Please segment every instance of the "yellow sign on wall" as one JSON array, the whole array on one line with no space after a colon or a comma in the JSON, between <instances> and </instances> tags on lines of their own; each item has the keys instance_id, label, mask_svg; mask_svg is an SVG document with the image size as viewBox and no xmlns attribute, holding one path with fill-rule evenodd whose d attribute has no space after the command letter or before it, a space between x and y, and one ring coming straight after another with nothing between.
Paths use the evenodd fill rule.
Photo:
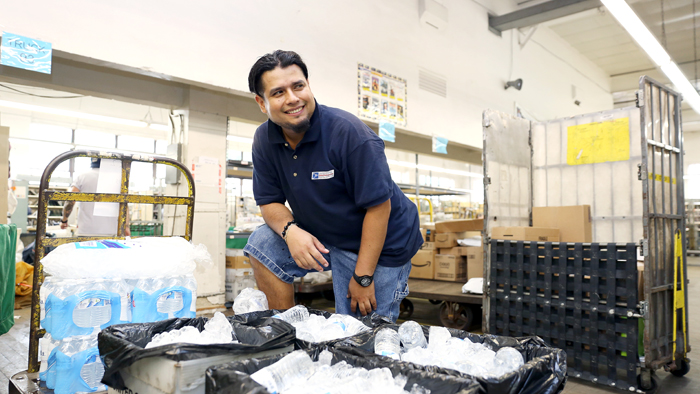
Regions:
<instances>
[{"instance_id":1,"label":"yellow sign on wall","mask_svg":"<svg viewBox=\"0 0 700 394\"><path fill-rule=\"evenodd\" d=\"M630 152L629 118L622 118L603 122L597 122L567 127L567 164L572 165L588 164L629 160Z\"/></svg>"}]
</instances>

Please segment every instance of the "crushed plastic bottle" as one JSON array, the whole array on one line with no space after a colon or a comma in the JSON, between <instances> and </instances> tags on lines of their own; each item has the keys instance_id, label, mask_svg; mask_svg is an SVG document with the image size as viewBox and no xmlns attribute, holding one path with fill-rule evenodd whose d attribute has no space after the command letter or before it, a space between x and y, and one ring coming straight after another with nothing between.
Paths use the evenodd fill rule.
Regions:
<instances>
[{"instance_id":1,"label":"crushed plastic bottle","mask_svg":"<svg viewBox=\"0 0 700 394\"><path fill-rule=\"evenodd\" d=\"M262 369L251 375L252 379L266 387L269 392L283 394L317 394L340 393L397 394L430 394L430 390L416 384L412 385L410 392L405 390L408 380L405 376L399 374L394 377L388 368L377 368L369 370L359 367L353 367L343 360L331 366L332 354L326 350L320 353L318 362L313 363L305 351L296 351L281 359L276 363Z\"/></svg>"},{"instance_id":2,"label":"crushed plastic bottle","mask_svg":"<svg viewBox=\"0 0 700 394\"><path fill-rule=\"evenodd\" d=\"M405 351L417 347L423 348L427 347L427 341L424 334L421 326L417 322L413 321L407 321L400 325L398 332L400 337L401 343Z\"/></svg>"},{"instance_id":3,"label":"crushed plastic bottle","mask_svg":"<svg viewBox=\"0 0 700 394\"><path fill-rule=\"evenodd\" d=\"M431 327L429 334L429 343L427 348L415 347L406 350L401 356L401 360L421 365L434 365L445 368L454 369L469 375L480 377L498 377L518 369L525 363L523 357L516 349L509 347L504 347L495 352L482 344L473 342L468 339L464 340L450 336L446 329L439 327Z\"/></svg>"},{"instance_id":4,"label":"crushed plastic bottle","mask_svg":"<svg viewBox=\"0 0 700 394\"><path fill-rule=\"evenodd\" d=\"M268 310L268 303L266 295L261 291L245 287L235 299L232 309L236 315L253 312Z\"/></svg>"},{"instance_id":5,"label":"crushed plastic bottle","mask_svg":"<svg viewBox=\"0 0 700 394\"><path fill-rule=\"evenodd\" d=\"M165 332L154 335L152 339L145 347L146 349L176 343L209 344L236 343L237 341L231 324L225 316L221 312L216 312L212 318L206 323L201 333L196 327L190 326L186 326L180 329Z\"/></svg>"},{"instance_id":6,"label":"crushed plastic bottle","mask_svg":"<svg viewBox=\"0 0 700 394\"><path fill-rule=\"evenodd\" d=\"M377 332L375 339L374 350L376 354L389 357L397 360L401 360L401 354L399 334L394 330L390 328L383 328Z\"/></svg>"},{"instance_id":7,"label":"crushed plastic bottle","mask_svg":"<svg viewBox=\"0 0 700 394\"><path fill-rule=\"evenodd\" d=\"M301 305L297 305L285 311L272 316L274 318L280 319L287 322L291 324L296 323L303 322L309 318L309 314L308 310L305 306Z\"/></svg>"}]
</instances>

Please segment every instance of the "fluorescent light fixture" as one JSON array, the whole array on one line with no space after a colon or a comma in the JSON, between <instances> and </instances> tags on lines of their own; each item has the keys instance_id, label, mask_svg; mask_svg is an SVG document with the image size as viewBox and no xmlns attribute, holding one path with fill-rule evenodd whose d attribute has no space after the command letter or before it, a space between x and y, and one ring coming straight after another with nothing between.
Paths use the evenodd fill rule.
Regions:
<instances>
[{"instance_id":1,"label":"fluorescent light fixture","mask_svg":"<svg viewBox=\"0 0 700 394\"><path fill-rule=\"evenodd\" d=\"M171 131L171 127L169 125L155 124L149 124L148 127L155 130L164 131Z\"/></svg>"},{"instance_id":2,"label":"fluorescent light fixture","mask_svg":"<svg viewBox=\"0 0 700 394\"><path fill-rule=\"evenodd\" d=\"M664 73L671 81L675 87L683 95L683 99L698 113L700 113L700 96L696 90L673 61L663 47L624 0L600 0L603 4L647 54L651 59Z\"/></svg>"},{"instance_id":3,"label":"fluorescent light fixture","mask_svg":"<svg viewBox=\"0 0 700 394\"><path fill-rule=\"evenodd\" d=\"M155 124L149 124L145 122L99 115L89 114L80 112L61 109L40 106L36 105L0 100L0 107L4 107L56 115L110 123L134 127L149 127L153 129L160 130L169 131L170 127L165 125Z\"/></svg>"},{"instance_id":4,"label":"fluorescent light fixture","mask_svg":"<svg viewBox=\"0 0 700 394\"><path fill-rule=\"evenodd\" d=\"M391 159L387 159L388 164L393 165L410 168L416 168L429 171L441 173L445 173L455 175L465 176L477 178L483 178L483 175L471 172L449 169L444 168L420 164L416 165L415 163L399 161Z\"/></svg>"},{"instance_id":5,"label":"fluorescent light fixture","mask_svg":"<svg viewBox=\"0 0 700 394\"><path fill-rule=\"evenodd\" d=\"M252 144L253 142L253 138L243 137L231 135L227 135L226 139L229 141L233 142L248 143Z\"/></svg>"}]
</instances>

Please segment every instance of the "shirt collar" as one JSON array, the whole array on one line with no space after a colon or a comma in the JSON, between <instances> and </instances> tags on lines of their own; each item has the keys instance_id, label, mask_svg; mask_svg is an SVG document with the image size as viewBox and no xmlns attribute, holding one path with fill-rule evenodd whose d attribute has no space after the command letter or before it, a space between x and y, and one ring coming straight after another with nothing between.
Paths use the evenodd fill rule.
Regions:
<instances>
[{"instance_id":1,"label":"shirt collar","mask_svg":"<svg viewBox=\"0 0 700 394\"><path fill-rule=\"evenodd\" d=\"M318 140L321 132L321 122L320 118L322 117L321 113L322 109L315 99L315 109L310 121L310 128L305 132L304 136L300 142L299 145ZM276 144L280 143L282 144L286 143L281 127L268 119L268 135L270 143Z\"/></svg>"}]
</instances>

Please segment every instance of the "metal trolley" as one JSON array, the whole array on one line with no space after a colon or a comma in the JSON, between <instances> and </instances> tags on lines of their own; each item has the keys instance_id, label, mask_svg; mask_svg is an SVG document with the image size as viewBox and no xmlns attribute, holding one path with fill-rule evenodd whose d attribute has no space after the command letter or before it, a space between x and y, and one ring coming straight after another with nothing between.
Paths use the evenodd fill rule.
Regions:
<instances>
[{"instance_id":1,"label":"metal trolley","mask_svg":"<svg viewBox=\"0 0 700 394\"><path fill-rule=\"evenodd\" d=\"M190 171L178 161L165 157L92 151L72 151L63 153L52 160L43 172L40 183L38 209L38 219L36 235L36 254L32 294L28 363L27 369L12 376L9 383L9 393L34 393L48 390L38 379L39 364L38 355L39 339L45 334L45 330L40 329L40 289L44 279L42 261L46 247L55 247L68 243L100 239L125 239L128 209L128 203L183 205L187 207L184 238L190 242L192 236L195 195L194 181ZM62 238L46 238L46 230L49 201L70 201L119 203L117 236L81 236ZM63 162L78 157L85 157L105 159L120 160L122 165L121 178L120 194L72 192L55 191L49 190L50 179L55 169ZM174 167L185 175L188 187L187 197L167 196L150 196L129 194L129 181L132 162L142 162L156 164L163 164Z\"/></svg>"},{"instance_id":2,"label":"metal trolley","mask_svg":"<svg viewBox=\"0 0 700 394\"><path fill-rule=\"evenodd\" d=\"M655 391L656 384L653 372L663 367L679 377L688 372L687 304L685 255L686 249L683 178L683 137L681 125L681 98L678 93L647 77L641 77L636 106L545 122L535 122L488 110L483 115L484 139L485 237L484 241L485 267L484 332L509 336L538 335L554 346L566 349L570 376L634 392ZM529 226L533 206L564 206L569 205L591 205L592 243L517 242L489 239L490 229L497 226ZM588 153L578 139L587 137L591 146L602 146L595 138L607 139L603 146L611 150L606 156L592 151L594 157L581 164L580 157ZM639 284L638 260L644 263L643 283Z\"/></svg>"}]
</instances>

